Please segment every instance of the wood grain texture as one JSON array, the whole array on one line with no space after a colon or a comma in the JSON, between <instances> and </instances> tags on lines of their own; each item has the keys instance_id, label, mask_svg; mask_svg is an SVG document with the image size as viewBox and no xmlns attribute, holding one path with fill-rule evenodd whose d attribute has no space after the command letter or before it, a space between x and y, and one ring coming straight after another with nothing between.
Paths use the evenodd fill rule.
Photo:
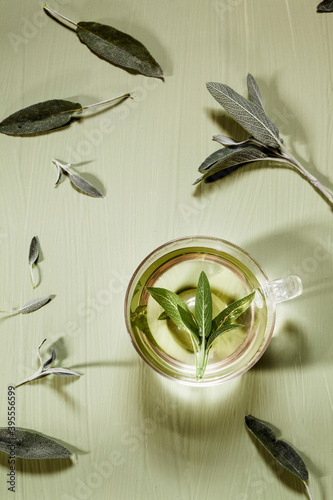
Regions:
<instances>
[{"instance_id":1,"label":"wood grain texture","mask_svg":"<svg viewBox=\"0 0 333 500\"><path fill-rule=\"evenodd\" d=\"M44 337L48 348L55 345L61 364L84 374L79 380L43 379L17 389L17 426L42 432L79 450L78 462L17 462L17 500L28 498L67 500L95 499L130 500L192 500L218 498L237 500L298 499L303 489L297 480L279 469L255 445L244 428L243 415L249 413L272 423L296 446L308 464L314 498L329 497L333 484L331 468L333 379L331 330L332 320L332 212L318 194L294 171L271 165L248 166L215 183L193 187L199 164L219 146L210 139L216 133L242 139L244 135L206 91L206 81L222 81L246 97L246 74L251 71L260 87L265 107L290 149L328 188L332 188L332 107L333 16L316 14L315 3L298 0L227 0L141 1L99 0L92 2L59 2L57 9L69 18L110 24L144 42L166 73L164 82L129 73L100 60L79 43L75 34L47 16L38 1L0 5L2 78L0 119L32 103L54 98L77 99L84 105L132 91L135 99L99 111L62 130L40 136L17 138L0 135L1 156L0 211L0 306L14 308L39 295L56 294L52 303L29 316L1 318L0 389L1 427L7 424L7 385L30 375L37 367L36 348ZM197 234L221 237L244 247L259 261L272 279L292 273L301 275L305 293L296 301L279 305L275 338L259 364L238 380L219 387L203 389L183 387L160 378L141 362L128 339L123 316L124 295L132 272L151 250L173 238ZM105 193L105 199L93 199L76 192L65 177L55 189L56 171L51 158L67 162ZM41 284L32 290L28 262L29 245L33 235L39 238ZM0 455L0 496L9 499L6 482L7 456Z\"/></svg>"}]
</instances>

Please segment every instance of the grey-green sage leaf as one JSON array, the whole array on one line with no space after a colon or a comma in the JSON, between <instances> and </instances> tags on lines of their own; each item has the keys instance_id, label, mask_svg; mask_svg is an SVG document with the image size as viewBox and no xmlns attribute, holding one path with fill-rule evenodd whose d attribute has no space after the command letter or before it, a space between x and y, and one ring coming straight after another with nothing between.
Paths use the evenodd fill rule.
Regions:
<instances>
[{"instance_id":1,"label":"grey-green sage leaf","mask_svg":"<svg viewBox=\"0 0 333 500\"><path fill-rule=\"evenodd\" d=\"M303 481L308 481L308 471L303 460L296 450L288 443L282 440L277 440L274 432L269 426L258 419L248 414L245 418L246 426L265 448L277 461L281 465Z\"/></svg>"},{"instance_id":2,"label":"grey-green sage leaf","mask_svg":"<svg viewBox=\"0 0 333 500\"><path fill-rule=\"evenodd\" d=\"M98 189L86 180L80 176L76 174L74 174L68 171L68 173L70 180L75 187L84 193L90 196L97 198L103 198L104 196Z\"/></svg>"},{"instance_id":3,"label":"grey-green sage leaf","mask_svg":"<svg viewBox=\"0 0 333 500\"><path fill-rule=\"evenodd\" d=\"M130 69L150 77L163 78L163 70L147 49L142 43L131 36L113 27L95 22L80 22L76 23L58 13L45 4L44 9L53 15L58 17L76 26L76 32L81 42L87 46L93 53L111 63L124 68Z\"/></svg>"},{"instance_id":4,"label":"grey-green sage leaf","mask_svg":"<svg viewBox=\"0 0 333 500\"><path fill-rule=\"evenodd\" d=\"M51 438L42 435L33 431L15 428L11 429L12 428L0 428L0 450L6 454L13 455L14 450L14 456L25 459L55 459L72 457L74 454L68 448Z\"/></svg>"},{"instance_id":5,"label":"grey-green sage leaf","mask_svg":"<svg viewBox=\"0 0 333 500\"><path fill-rule=\"evenodd\" d=\"M247 76L247 84L249 97L250 101L251 101L261 107L264 113L266 114L264 108L261 93L256 81L253 76L249 73Z\"/></svg>"},{"instance_id":6,"label":"grey-green sage leaf","mask_svg":"<svg viewBox=\"0 0 333 500\"><path fill-rule=\"evenodd\" d=\"M214 341L223 334L229 331L233 330L237 328L243 328L244 326L245 325L237 324L225 324L210 334L207 341L206 348L208 350L211 348Z\"/></svg>"},{"instance_id":7,"label":"grey-green sage leaf","mask_svg":"<svg viewBox=\"0 0 333 500\"><path fill-rule=\"evenodd\" d=\"M21 136L41 133L50 131L64 126L70 124L72 117L79 118L78 114L83 110L100 105L103 105L118 99L124 99L131 96L129 93L124 95L94 104L87 106L83 106L79 103L75 103L70 101L56 99L40 102L27 107L14 113L3 120L0 124L0 132L9 135Z\"/></svg>"},{"instance_id":8,"label":"grey-green sage leaf","mask_svg":"<svg viewBox=\"0 0 333 500\"><path fill-rule=\"evenodd\" d=\"M39 246L39 242L36 236L34 236L31 241L29 251L29 263L31 279L33 284L33 288L35 288L36 284L33 272L33 265L37 263L39 256L39 250L40 252Z\"/></svg>"},{"instance_id":9,"label":"grey-green sage leaf","mask_svg":"<svg viewBox=\"0 0 333 500\"><path fill-rule=\"evenodd\" d=\"M258 148L254 146L241 146L239 147L228 147L224 148L226 151L224 155L220 159L204 170L204 174L200 177L193 183L194 185L204 180L214 174L220 171L234 166L248 163L253 162L260 160L266 160L270 158L265 152Z\"/></svg>"},{"instance_id":10,"label":"grey-green sage leaf","mask_svg":"<svg viewBox=\"0 0 333 500\"><path fill-rule=\"evenodd\" d=\"M317 12L333 12L333 0L324 0L318 4L317 8Z\"/></svg>"},{"instance_id":11,"label":"grey-green sage leaf","mask_svg":"<svg viewBox=\"0 0 333 500\"><path fill-rule=\"evenodd\" d=\"M275 124L271 121L263 110L261 106L244 98L230 87L224 84L213 82L208 82L207 88L211 94L240 125L258 140L267 146L277 148L281 148L281 142L279 136L279 132Z\"/></svg>"},{"instance_id":12,"label":"grey-green sage leaf","mask_svg":"<svg viewBox=\"0 0 333 500\"><path fill-rule=\"evenodd\" d=\"M184 324L186 325L187 329L191 331L194 335L196 340L200 339L199 338L199 328L195 318L191 312L187 309L181 308L183 307L178 306L178 310L181 318Z\"/></svg>"}]
</instances>

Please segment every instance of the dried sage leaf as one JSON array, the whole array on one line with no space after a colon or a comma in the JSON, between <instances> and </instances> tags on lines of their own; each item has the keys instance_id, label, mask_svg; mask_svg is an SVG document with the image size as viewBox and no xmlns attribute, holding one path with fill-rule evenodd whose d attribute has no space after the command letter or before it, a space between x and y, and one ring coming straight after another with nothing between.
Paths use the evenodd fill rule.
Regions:
<instances>
[{"instance_id":1,"label":"dried sage leaf","mask_svg":"<svg viewBox=\"0 0 333 500\"><path fill-rule=\"evenodd\" d=\"M221 159L230 154L230 149L226 148L224 148L216 151L209 155L200 166L198 170L200 172L204 172L210 168L213 164L215 164Z\"/></svg>"},{"instance_id":2,"label":"dried sage leaf","mask_svg":"<svg viewBox=\"0 0 333 500\"><path fill-rule=\"evenodd\" d=\"M260 442L265 448L277 461L281 465L303 481L307 481L309 476L306 466L303 460L296 450L288 443L282 440L277 440L274 432L269 426L258 419L248 414L245 418L245 423L247 427L251 432Z\"/></svg>"},{"instance_id":3,"label":"dried sage leaf","mask_svg":"<svg viewBox=\"0 0 333 500\"><path fill-rule=\"evenodd\" d=\"M11 429L5 428L0 428L0 450L5 453L12 455L14 449L14 455L17 457L27 459L46 459L65 458L72 457L74 453L64 446L55 440L32 431L28 430L15 428Z\"/></svg>"},{"instance_id":4,"label":"dried sage leaf","mask_svg":"<svg viewBox=\"0 0 333 500\"><path fill-rule=\"evenodd\" d=\"M230 87L224 84L214 82L207 83L208 90L218 103L222 105L227 112L246 130L257 139L265 145L277 148L281 148L281 141L279 137L279 132L276 126L268 117L261 106L244 98Z\"/></svg>"},{"instance_id":5,"label":"dried sage leaf","mask_svg":"<svg viewBox=\"0 0 333 500\"><path fill-rule=\"evenodd\" d=\"M104 196L98 189L86 180L80 176L76 174L74 174L68 171L68 173L70 180L76 188L88 195L94 197L99 198L103 198Z\"/></svg>"},{"instance_id":6,"label":"dried sage leaf","mask_svg":"<svg viewBox=\"0 0 333 500\"><path fill-rule=\"evenodd\" d=\"M115 100L130 97L130 94L125 94L118 97L114 98L87 106L83 106L79 103L75 103L70 101L56 99L40 102L27 107L12 114L0 122L0 133L18 136L36 134L56 129L69 124L74 114L78 114L83 110L108 103ZM75 118L79 118L77 115Z\"/></svg>"},{"instance_id":7,"label":"dried sage leaf","mask_svg":"<svg viewBox=\"0 0 333 500\"><path fill-rule=\"evenodd\" d=\"M317 12L333 12L333 0L323 0L317 7Z\"/></svg>"},{"instance_id":8,"label":"dried sage leaf","mask_svg":"<svg viewBox=\"0 0 333 500\"><path fill-rule=\"evenodd\" d=\"M162 69L144 45L133 37L110 26L94 22L80 22L76 23L58 13L45 4L44 9L53 15L57 16L77 27L76 32L81 42L87 46L92 52L111 63L121 67L131 69L150 77L163 78L163 73Z\"/></svg>"}]
</instances>

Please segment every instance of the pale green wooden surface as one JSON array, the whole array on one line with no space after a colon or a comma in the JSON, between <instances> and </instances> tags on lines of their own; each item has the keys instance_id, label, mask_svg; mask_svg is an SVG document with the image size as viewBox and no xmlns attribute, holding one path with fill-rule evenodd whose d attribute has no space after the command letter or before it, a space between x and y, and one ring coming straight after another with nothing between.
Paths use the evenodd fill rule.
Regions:
<instances>
[{"instance_id":1,"label":"pale green wooden surface","mask_svg":"<svg viewBox=\"0 0 333 500\"><path fill-rule=\"evenodd\" d=\"M331 498L333 486L331 456L333 447L332 288L332 212L324 201L295 171L266 165L248 167L215 184L192 188L200 162L218 147L210 138L217 133L241 135L233 122L225 121L223 111L204 88L207 81L221 81L246 96L246 74L251 71L261 87L265 106L292 152L328 187L332 187L332 100L333 14L316 14L316 1L290 0L153 1L55 1L49 4L74 20L93 20L112 25L137 37L149 48L166 72L165 82L127 73L97 58L77 40L76 35L46 16L39 1L1 2L1 119L21 108L42 100L57 98L77 99L85 105L128 92L135 92L135 98L57 131L37 137L18 138L1 135L0 232L1 307L15 307L40 294L56 294L51 304L31 315L0 319L1 427L7 424L7 385L31 374L37 367L35 349L43 338L56 345L62 363L85 374L80 380L46 379L17 389L17 426L42 432L81 450L77 465L70 462L17 462L16 495L17 499L201 500L218 498L237 500L307 498L301 482L276 466L255 444L244 428L243 415L249 412L273 424L301 453L309 466L311 487L316 500ZM165 380L150 371L138 357L127 336L123 316L124 295L130 275L146 254L169 239L194 234L222 237L246 248L263 266L272 279L296 271L304 281L303 297L278 307L277 334L258 366L236 381L212 389L186 388ZM104 200L91 199L73 190L67 178L55 189L56 170L50 161L55 157L74 164L107 194ZM38 235L42 250L40 287L32 291L27 260L31 236ZM0 455L0 498L10 498L6 484L7 456Z\"/></svg>"}]
</instances>

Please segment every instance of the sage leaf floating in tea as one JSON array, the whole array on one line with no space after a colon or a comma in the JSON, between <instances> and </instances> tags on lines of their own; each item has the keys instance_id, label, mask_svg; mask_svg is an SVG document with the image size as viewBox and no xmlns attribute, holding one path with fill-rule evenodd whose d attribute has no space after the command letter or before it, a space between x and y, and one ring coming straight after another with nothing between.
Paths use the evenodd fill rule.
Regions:
<instances>
[{"instance_id":1,"label":"sage leaf floating in tea","mask_svg":"<svg viewBox=\"0 0 333 500\"><path fill-rule=\"evenodd\" d=\"M74 115L78 115L84 110L94 107L106 104L115 100L128 98L131 95L127 93L120 96L87 106L83 106L79 103L75 103L70 101L58 99L49 100L37 103L27 107L12 114L0 122L0 133L17 136L36 134L60 128L70 123ZM79 116L74 117L79 119Z\"/></svg>"},{"instance_id":2,"label":"sage leaf floating in tea","mask_svg":"<svg viewBox=\"0 0 333 500\"><path fill-rule=\"evenodd\" d=\"M208 361L209 352L214 342L218 337L227 332L237 328L244 328L243 324L233 323L250 307L255 295L255 291L243 298L231 304L215 317L213 317L211 288L206 274L202 271L199 278L195 300L195 315L190 311L186 303L175 293L167 289L155 287L145 287L154 300L164 309L165 315L159 315L159 320L165 319L172 320L180 329L184 330L189 334L196 360L196 380L198 381L202 379L204 375ZM135 324L145 333L138 323Z\"/></svg>"},{"instance_id":3,"label":"sage leaf floating in tea","mask_svg":"<svg viewBox=\"0 0 333 500\"><path fill-rule=\"evenodd\" d=\"M317 12L333 12L333 0L323 0L317 7Z\"/></svg>"},{"instance_id":4,"label":"sage leaf floating in tea","mask_svg":"<svg viewBox=\"0 0 333 500\"><path fill-rule=\"evenodd\" d=\"M283 440L276 439L276 436L272 428L255 417L246 414L245 419L245 424L250 431L259 441L264 447L275 459L279 464L302 480L306 488L310 498L312 499L312 495L306 482L308 480L309 476L307 468L302 458L294 448L290 444Z\"/></svg>"},{"instance_id":5,"label":"sage leaf floating in tea","mask_svg":"<svg viewBox=\"0 0 333 500\"><path fill-rule=\"evenodd\" d=\"M6 454L13 455L13 450L15 457L26 459L49 459L68 458L74 456L74 453L64 446L55 440L35 432L29 430L7 427L5 428L0 428L0 450Z\"/></svg>"},{"instance_id":6,"label":"sage leaf floating in tea","mask_svg":"<svg viewBox=\"0 0 333 500\"><path fill-rule=\"evenodd\" d=\"M36 236L34 236L31 241L29 251L29 262L31 278L33 284L33 288L36 288L36 284L33 273L33 265L37 263L39 256L39 252L40 250L39 246L39 242Z\"/></svg>"},{"instance_id":7,"label":"sage leaf floating in tea","mask_svg":"<svg viewBox=\"0 0 333 500\"><path fill-rule=\"evenodd\" d=\"M22 306L20 308L12 310L1 310L0 313L13 314L27 314L35 311L39 309L45 305L52 300L52 295L47 295L49 296L44 296L39 298L33 299Z\"/></svg>"},{"instance_id":8,"label":"sage leaf floating in tea","mask_svg":"<svg viewBox=\"0 0 333 500\"><path fill-rule=\"evenodd\" d=\"M87 46L92 52L111 63L121 67L131 69L150 77L163 78L163 73L162 69L144 45L133 37L110 26L94 22L80 22L76 23L65 17L46 5L43 8L53 16L57 16L75 26L77 34L81 42Z\"/></svg>"},{"instance_id":9,"label":"sage leaf floating in tea","mask_svg":"<svg viewBox=\"0 0 333 500\"><path fill-rule=\"evenodd\" d=\"M40 349L46 340L45 338L40 344L37 349L37 355L40 362L40 366L38 370L31 376L27 378L14 386L18 387L24 384L45 376L53 374L54 375L62 376L67 377L79 377L82 375L70 369L59 367L51 367L56 358L56 353L54 348L51 348L51 356L44 364L40 354Z\"/></svg>"},{"instance_id":10,"label":"sage leaf floating in tea","mask_svg":"<svg viewBox=\"0 0 333 500\"><path fill-rule=\"evenodd\" d=\"M74 174L68 170L71 166L71 163L64 165L59 160L53 159L52 162L57 166L58 172L56 181L55 186L59 183L62 173L68 175L71 182L77 189L90 196L98 198L103 198L104 196L98 189L85 179L77 174Z\"/></svg>"},{"instance_id":11,"label":"sage leaf floating in tea","mask_svg":"<svg viewBox=\"0 0 333 500\"><path fill-rule=\"evenodd\" d=\"M207 88L219 104L251 135L247 140L238 142L233 139L218 135L213 136L214 140L224 145L224 149L214 152L201 164L198 170L203 174L194 184L206 179L212 180L212 176L220 172L230 173L239 167L260 160L286 163L291 166L307 180L321 195L332 208L333 206L333 194L327 189L311 174L301 164L285 147L283 141L280 137L278 128L270 119L264 110L262 98L259 88L253 76L248 73L247 82L249 100L243 97L227 85L214 82L207 83Z\"/></svg>"}]
</instances>

